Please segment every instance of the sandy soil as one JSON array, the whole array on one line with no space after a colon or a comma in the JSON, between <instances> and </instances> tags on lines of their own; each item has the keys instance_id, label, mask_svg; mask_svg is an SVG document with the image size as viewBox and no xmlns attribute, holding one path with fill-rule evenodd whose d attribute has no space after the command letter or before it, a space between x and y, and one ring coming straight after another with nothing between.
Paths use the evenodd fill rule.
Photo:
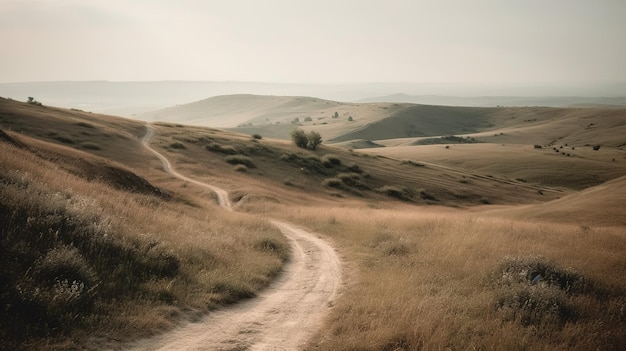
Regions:
<instances>
[{"instance_id":1,"label":"sandy soil","mask_svg":"<svg viewBox=\"0 0 626 351\"><path fill-rule=\"evenodd\" d=\"M200 322L183 325L177 329L154 338L138 341L131 346L131 350L299 350L320 327L324 317L332 306L341 285L341 262L332 247L316 235L290 224L278 221L271 221L290 241L292 249L291 258L281 274L271 286L263 291L255 298L213 312ZM147 145L155 130L148 126L148 131L143 141L144 145L161 159L165 170L175 176L195 184L208 188L216 192L220 205L230 210L231 206L226 192L214 186L190 179L176 172L166 158Z\"/></svg>"}]
</instances>

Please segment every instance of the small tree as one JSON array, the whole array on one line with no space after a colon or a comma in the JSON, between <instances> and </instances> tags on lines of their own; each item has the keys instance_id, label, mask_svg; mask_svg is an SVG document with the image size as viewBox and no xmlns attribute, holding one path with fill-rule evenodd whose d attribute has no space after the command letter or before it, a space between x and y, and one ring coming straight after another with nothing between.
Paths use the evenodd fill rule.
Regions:
<instances>
[{"instance_id":1,"label":"small tree","mask_svg":"<svg viewBox=\"0 0 626 351\"><path fill-rule=\"evenodd\" d=\"M353 117L351 116L349 116L348 121L353 121Z\"/></svg>"},{"instance_id":2,"label":"small tree","mask_svg":"<svg viewBox=\"0 0 626 351\"><path fill-rule=\"evenodd\" d=\"M30 104L36 105L38 106L42 106L42 103L34 99L36 98L33 97L28 97L28 99L27 103Z\"/></svg>"},{"instance_id":3,"label":"small tree","mask_svg":"<svg viewBox=\"0 0 626 351\"><path fill-rule=\"evenodd\" d=\"M296 129L291 132L291 138L295 145L301 148L309 148L315 150L322 142L322 138L320 134L316 131L312 131L307 134L301 129Z\"/></svg>"},{"instance_id":4,"label":"small tree","mask_svg":"<svg viewBox=\"0 0 626 351\"><path fill-rule=\"evenodd\" d=\"M338 118L339 116L338 112L335 112L333 116L333 118Z\"/></svg>"},{"instance_id":5,"label":"small tree","mask_svg":"<svg viewBox=\"0 0 626 351\"><path fill-rule=\"evenodd\" d=\"M307 135L308 141L308 145L312 150L316 150L317 146L321 144L322 143L322 139L321 135L317 132L316 131L312 131Z\"/></svg>"},{"instance_id":6,"label":"small tree","mask_svg":"<svg viewBox=\"0 0 626 351\"><path fill-rule=\"evenodd\" d=\"M308 138L306 134L303 130L299 129L294 129L291 133L291 138L295 145L301 148L306 148L308 144Z\"/></svg>"}]
</instances>

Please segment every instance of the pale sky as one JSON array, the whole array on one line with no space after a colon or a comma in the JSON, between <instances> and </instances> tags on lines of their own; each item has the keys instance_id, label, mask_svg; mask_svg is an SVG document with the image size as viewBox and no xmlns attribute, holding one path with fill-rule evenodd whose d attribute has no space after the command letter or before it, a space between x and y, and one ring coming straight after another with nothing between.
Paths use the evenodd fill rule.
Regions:
<instances>
[{"instance_id":1,"label":"pale sky","mask_svg":"<svg viewBox=\"0 0 626 351\"><path fill-rule=\"evenodd\" d=\"M626 82L626 0L269 0L0 0L0 82L75 80L141 81L188 80L326 83L391 82L517 83L568 82L586 83Z\"/></svg>"}]
</instances>

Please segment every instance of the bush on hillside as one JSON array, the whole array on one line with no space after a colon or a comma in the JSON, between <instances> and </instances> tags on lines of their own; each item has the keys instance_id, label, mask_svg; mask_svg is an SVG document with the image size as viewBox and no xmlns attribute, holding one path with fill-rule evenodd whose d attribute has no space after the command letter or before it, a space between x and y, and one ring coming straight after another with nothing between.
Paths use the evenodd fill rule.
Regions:
<instances>
[{"instance_id":1,"label":"bush on hillside","mask_svg":"<svg viewBox=\"0 0 626 351\"><path fill-rule=\"evenodd\" d=\"M316 150L317 146L321 144L322 143L322 139L321 135L317 132L315 131L311 131L307 136L308 143L308 147L313 150Z\"/></svg>"},{"instance_id":2,"label":"bush on hillside","mask_svg":"<svg viewBox=\"0 0 626 351\"><path fill-rule=\"evenodd\" d=\"M256 167L253 162L248 156L242 155L231 155L225 157L225 161L231 164L236 165L244 165L247 167L251 168L255 168Z\"/></svg>"},{"instance_id":3,"label":"bush on hillside","mask_svg":"<svg viewBox=\"0 0 626 351\"><path fill-rule=\"evenodd\" d=\"M526 257L505 258L495 271L490 274L488 280L497 290L495 308L502 312L505 319L517 321L525 326L535 325L558 324L577 318L577 314L570 300L570 295L584 293L590 290L590 285L583 277L573 270L562 268L540 256L530 256Z\"/></svg>"},{"instance_id":4,"label":"bush on hillside","mask_svg":"<svg viewBox=\"0 0 626 351\"><path fill-rule=\"evenodd\" d=\"M229 145L225 146L222 145L217 143L209 143L211 144L205 146L205 150L213 152L217 152L229 155L234 155L238 153L237 149L234 147Z\"/></svg>"},{"instance_id":5,"label":"bush on hillside","mask_svg":"<svg viewBox=\"0 0 626 351\"><path fill-rule=\"evenodd\" d=\"M342 163L338 156L330 154L329 154L322 156L322 164L326 167L331 168L335 166L340 166Z\"/></svg>"},{"instance_id":6,"label":"bush on hillside","mask_svg":"<svg viewBox=\"0 0 626 351\"><path fill-rule=\"evenodd\" d=\"M395 186L386 185L381 188L380 188L376 190L388 196L396 198L402 200L406 200L410 197L408 193L405 189Z\"/></svg>"},{"instance_id":7,"label":"bush on hillside","mask_svg":"<svg viewBox=\"0 0 626 351\"><path fill-rule=\"evenodd\" d=\"M301 148L306 148L308 144L308 138L306 134L303 130L299 129L296 129L291 132L291 138L295 145Z\"/></svg>"},{"instance_id":8,"label":"bush on hillside","mask_svg":"<svg viewBox=\"0 0 626 351\"><path fill-rule=\"evenodd\" d=\"M171 149L186 149L185 145L180 142L173 142L175 143L171 143L170 146Z\"/></svg>"},{"instance_id":9,"label":"bush on hillside","mask_svg":"<svg viewBox=\"0 0 626 351\"><path fill-rule=\"evenodd\" d=\"M316 131L312 131L307 134L303 130L299 129L295 129L290 134L291 138L295 145L301 148L309 148L312 150L316 150L317 146L319 146L322 142L322 138L320 134Z\"/></svg>"}]
</instances>

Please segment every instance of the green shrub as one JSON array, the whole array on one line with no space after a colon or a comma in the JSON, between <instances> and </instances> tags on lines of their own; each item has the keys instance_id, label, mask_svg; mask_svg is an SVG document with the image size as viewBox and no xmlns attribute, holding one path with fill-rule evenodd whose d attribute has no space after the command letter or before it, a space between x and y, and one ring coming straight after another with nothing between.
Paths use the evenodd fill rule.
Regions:
<instances>
[{"instance_id":1,"label":"green shrub","mask_svg":"<svg viewBox=\"0 0 626 351\"><path fill-rule=\"evenodd\" d=\"M175 142L168 145L173 149L186 149L185 145L179 142Z\"/></svg>"},{"instance_id":2,"label":"green shrub","mask_svg":"<svg viewBox=\"0 0 626 351\"><path fill-rule=\"evenodd\" d=\"M204 147L207 151L216 152L217 152L229 155L234 155L239 153L235 147L231 146L224 146L220 144L216 143L212 143Z\"/></svg>"},{"instance_id":3,"label":"green shrub","mask_svg":"<svg viewBox=\"0 0 626 351\"><path fill-rule=\"evenodd\" d=\"M278 158L282 161L291 163L296 165L301 168L301 171L309 172L314 173L325 175L330 175L334 173L333 171L322 165L322 161L318 156L314 155L304 155L293 153L289 154L283 154Z\"/></svg>"},{"instance_id":4,"label":"green shrub","mask_svg":"<svg viewBox=\"0 0 626 351\"><path fill-rule=\"evenodd\" d=\"M330 178L322 180L322 184L324 186L338 188L342 186L342 182L341 179L337 178Z\"/></svg>"},{"instance_id":5,"label":"green shrub","mask_svg":"<svg viewBox=\"0 0 626 351\"><path fill-rule=\"evenodd\" d=\"M307 136L308 143L308 147L313 150L316 150L317 146L321 144L322 143L322 139L321 135L317 132L315 131L311 131Z\"/></svg>"},{"instance_id":6,"label":"green shrub","mask_svg":"<svg viewBox=\"0 0 626 351\"><path fill-rule=\"evenodd\" d=\"M424 190L421 190L419 193L421 198L425 200L435 201L437 200L435 196L431 194Z\"/></svg>"},{"instance_id":7,"label":"green shrub","mask_svg":"<svg viewBox=\"0 0 626 351\"><path fill-rule=\"evenodd\" d=\"M330 168L336 166L340 166L342 163L338 156L330 154L327 154L322 157L321 161L324 166Z\"/></svg>"},{"instance_id":8,"label":"green shrub","mask_svg":"<svg viewBox=\"0 0 626 351\"><path fill-rule=\"evenodd\" d=\"M395 186L391 186L387 185L376 190L388 196L403 200L406 200L410 198L408 191L406 189Z\"/></svg>"},{"instance_id":9,"label":"green shrub","mask_svg":"<svg viewBox=\"0 0 626 351\"><path fill-rule=\"evenodd\" d=\"M347 166L348 170L349 170L356 173L363 173L363 171L358 164L354 163Z\"/></svg>"},{"instance_id":10,"label":"green shrub","mask_svg":"<svg viewBox=\"0 0 626 351\"><path fill-rule=\"evenodd\" d=\"M248 156L242 155L238 154L240 155L233 155L227 156L225 157L225 161L231 164L236 165L244 165L249 168L254 168L256 167L253 162Z\"/></svg>"},{"instance_id":11,"label":"green shrub","mask_svg":"<svg viewBox=\"0 0 626 351\"><path fill-rule=\"evenodd\" d=\"M320 134L316 131L312 131L307 134L303 130L299 129L295 129L290 133L291 138L295 145L301 148L309 148L315 150L322 142L322 138Z\"/></svg>"},{"instance_id":12,"label":"green shrub","mask_svg":"<svg viewBox=\"0 0 626 351\"><path fill-rule=\"evenodd\" d=\"M421 163L416 162L412 160L404 160L403 159L402 164L413 165L411 166L421 167L425 167L425 165Z\"/></svg>"},{"instance_id":13,"label":"green shrub","mask_svg":"<svg viewBox=\"0 0 626 351\"><path fill-rule=\"evenodd\" d=\"M302 148L306 148L309 142L306 134L303 130L299 129L294 129L291 133L290 135L292 140L296 146Z\"/></svg>"},{"instance_id":14,"label":"green shrub","mask_svg":"<svg viewBox=\"0 0 626 351\"><path fill-rule=\"evenodd\" d=\"M253 134L252 133L252 138L257 140L261 140L262 138L263 137L259 134L255 134L257 133Z\"/></svg>"},{"instance_id":15,"label":"green shrub","mask_svg":"<svg viewBox=\"0 0 626 351\"><path fill-rule=\"evenodd\" d=\"M361 177L359 174L355 173L339 173L336 178L341 179L342 183L350 187L356 188L361 190L365 190L370 188L361 182Z\"/></svg>"}]
</instances>

